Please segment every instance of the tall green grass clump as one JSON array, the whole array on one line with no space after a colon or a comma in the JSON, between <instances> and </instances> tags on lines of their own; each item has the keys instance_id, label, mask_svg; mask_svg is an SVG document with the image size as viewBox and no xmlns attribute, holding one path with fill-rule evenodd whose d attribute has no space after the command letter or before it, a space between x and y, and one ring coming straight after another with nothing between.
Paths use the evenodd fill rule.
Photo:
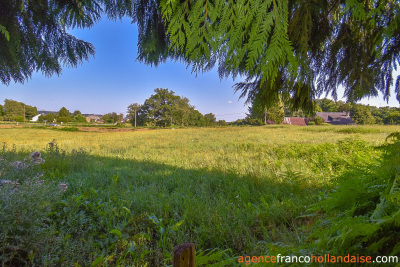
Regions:
<instances>
[{"instance_id":1,"label":"tall green grass clump","mask_svg":"<svg viewBox=\"0 0 400 267\"><path fill-rule=\"evenodd\" d=\"M316 240L317 248L339 255L350 254L361 254L373 256L384 255L400 255L400 204L400 140L397 139L378 148L385 153L379 162L373 162L365 166L344 172L338 179L335 191L329 194L329 197L313 208L324 211L328 216L320 220L313 235ZM397 136L392 133L389 137Z\"/></svg>"},{"instance_id":2,"label":"tall green grass clump","mask_svg":"<svg viewBox=\"0 0 400 267\"><path fill-rule=\"evenodd\" d=\"M283 247L271 246L282 253L302 255L307 254L321 255L325 254L338 255L368 255L373 259L377 256L400 256L400 132L394 132L388 136L385 144L375 148L382 155L378 158L371 158L346 170L336 177L333 183L333 187L322 194L319 202L308 206L308 214L304 217L310 220L305 228L309 232L308 239L299 247Z\"/></svg>"}]
</instances>

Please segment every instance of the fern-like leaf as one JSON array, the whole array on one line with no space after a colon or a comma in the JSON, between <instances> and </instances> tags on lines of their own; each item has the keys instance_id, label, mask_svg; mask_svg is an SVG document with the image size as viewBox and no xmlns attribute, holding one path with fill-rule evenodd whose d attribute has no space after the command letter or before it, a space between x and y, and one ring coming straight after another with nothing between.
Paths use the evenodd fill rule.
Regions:
<instances>
[{"instance_id":1,"label":"fern-like leaf","mask_svg":"<svg viewBox=\"0 0 400 267\"><path fill-rule=\"evenodd\" d=\"M9 33L4 26L0 25L0 32L4 35L8 42L10 40L10 36Z\"/></svg>"},{"instance_id":2,"label":"fern-like leaf","mask_svg":"<svg viewBox=\"0 0 400 267\"><path fill-rule=\"evenodd\" d=\"M394 132L388 135L385 140L386 142L393 141L400 141L400 132L396 132L398 131Z\"/></svg>"}]
</instances>

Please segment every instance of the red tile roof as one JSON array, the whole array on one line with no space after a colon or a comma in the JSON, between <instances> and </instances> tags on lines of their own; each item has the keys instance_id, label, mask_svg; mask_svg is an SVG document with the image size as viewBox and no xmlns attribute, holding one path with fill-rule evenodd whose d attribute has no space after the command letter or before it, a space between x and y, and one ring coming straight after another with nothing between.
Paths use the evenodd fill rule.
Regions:
<instances>
[{"instance_id":1,"label":"red tile roof","mask_svg":"<svg viewBox=\"0 0 400 267\"><path fill-rule=\"evenodd\" d=\"M306 118L294 117L286 117L285 116L283 124L284 123L291 125L306 126L307 124Z\"/></svg>"}]
</instances>

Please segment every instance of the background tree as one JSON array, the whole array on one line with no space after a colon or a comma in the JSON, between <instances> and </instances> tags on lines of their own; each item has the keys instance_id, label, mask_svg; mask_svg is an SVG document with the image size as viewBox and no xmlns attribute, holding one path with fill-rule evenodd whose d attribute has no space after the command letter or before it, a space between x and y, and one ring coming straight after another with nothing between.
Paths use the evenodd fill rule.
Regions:
<instances>
[{"instance_id":1,"label":"background tree","mask_svg":"<svg viewBox=\"0 0 400 267\"><path fill-rule=\"evenodd\" d=\"M360 124L373 124L375 123L375 119L370 110L368 106L366 106L359 104L353 104L351 110L350 109L351 115L351 117L355 123Z\"/></svg>"},{"instance_id":2,"label":"background tree","mask_svg":"<svg viewBox=\"0 0 400 267\"><path fill-rule=\"evenodd\" d=\"M349 112L351 110L352 106L353 105L349 102L337 101L336 104L337 108L336 108L338 112Z\"/></svg>"},{"instance_id":3,"label":"background tree","mask_svg":"<svg viewBox=\"0 0 400 267\"><path fill-rule=\"evenodd\" d=\"M218 120L217 123L218 126L228 126L228 123L224 120Z\"/></svg>"},{"instance_id":4,"label":"background tree","mask_svg":"<svg viewBox=\"0 0 400 267\"><path fill-rule=\"evenodd\" d=\"M49 123L50 123L54 122L55 118L55 115L53 113L49 113L45 115L39 117L39 120L42 121L44 120L48 122Z\"/></svg>"},{"instance_id":5,"label":"background tree","mask_svg":"<svg viewBox=\"0 0 400 267\"><path fill-rule=\"evenodd\" d=\"M7 120L16 120L20 122L24 122L24 117L25 115L25 120L30 120L34 116L38 114L37 108L26 104L22 102L14 101L16 100L5 99L4 106L4 119Z\"/></svg>"},{"instance_id":6,"label":"background tree","mask_svg":"<svg viewBox=\"0 0 400 267\"><path fill-rule=\"evenodd\" d=\"M81 115L82 114L79 110L75 110L73 113L73 116Z\"/></svg>"},{"instance_id":7,"label":"background tree","mask_svg":"<svg viewBox=\"0 0 400 267\"><path fill-rule=\"evenodd\" d=\"M314 101L314 111L317 112L322 112L322 108L318 105L317 101Z\"/></svg>"},{"instance_id":8,"label":"background tree","mask_svg":"<svg viewBox=\"0 0 400 267\"><path fill-rule=\"evenodd\" d=\"M279 99L274 105L267 109L267 120L270 120L275 122L275 124L279 124L283 122L285 115L284 106L282 101L279 97Z\"/></svg>"},{"instance_id":9,"label":"background tree","mask_svg":"<svg viewBox=\"0 0 400 267\"><path fill-rule=\"evenodd\" d=\"M71 114L69 110L64 107L62 107L57 113L56 117L58 118L61 117L71 117Z\"/></svg>"},{"instance_id":10,"label":"background tree","mask_svg":"<svg viewBox=\"0 0 400 267\"><path fill-rule=\"evenodd\" d=\"M34 116L38 115L38 111L36 107L31 106L27 105L25 105L25 117L27 120L31 120Z\"/></svg>"},{"instance_id":11,"label":"background tree","mask_svg":"<svg viewBox=\"0 0 400 267\"><path fill-rule=\"evenodd\" d=\"M128 113L129 117L128 118L132 123L134 127L137 127L137 113L141 106L141 105L137 103L134 103L128 106Z\"/></svg>"},{"instance_id":12,"label":"background tree","mask_svg":"<svg viewBox=\"0 0 400 267\"><path fill-rule=\"evenodd\" d=\"M205 125L203 126L215 126L216 124L216 118L214 114L212 113L207 113L209 114L204 114L204 123Z\"/></svg>"},{"instance_id":13,"label":"background tree","mask_svg":"<svg viewBox=\"0 0 400 267\"><path fill-rule=\"evenodd\" d=\"M395 125L395 124L398 125L400 124L400 112L398 111L393 111L391 112L390 112L388 116L385 118L386 124Z\"/></svg>"},{"instance_id":14,"label":"background tree","mask_svg":"<svg viewBox=\"0 0 400 267\"><path fill-rule=\"evenodd\" d=\"M155 94L146 99L143 105L135 104L128 105L127 115L127 119L135 126L135 111L137 114L137 125L154 126L169 126L173 124L183 126L205 126L215 124L216 120L214 115L206 120L204 116L190 104L189 98L176 96L174 92L167 89L162 89L158 88L154 90Z\"/></svg>"},{"instance_id":15,"label":"background tree","mask_svg":"<svg viewBox=\"0 0 400 267\"><path fill-rule=\"evenodd\" d=\"M4 104L4 108L5 114L4 119L7 120L15 120L16 118L24 115L24 104L15 100L5 99Z\"/></svg>"},{"instance_id":16,"label":"background tree","mask_svg":"<svg viewBox=\"0 0 400 267\"><path fill-rule=\"evenodd\" d=\"M245 119L249 118L250 119L257 119L263 121L265 121L265 117L266 111L264 110L259 110L254 108L254 105L250 105L249 107L248 105L248 113L246 113L246 117Z\"/></svg>"},{"instance_id":17,"label":"background tree","mask_svg":"<svg viewBox=\"0 0 400 267\"><path fill-rule=\"evenodd\" d=\"M181 97L175 101L172 113L173 120L176 125L185 126L191 125L190 124L190 114L194 111L194 107L190 105L189 100L189 99L185 97Z\"/></svg>"},{"instance_id":18,"label":"background tree","mask_svg":"<svg viewBox=\"0 0 400 267\"><path fill-rule=\"evenodd\" d=\"M85 123L87 122L86 117L85 117L81 114L76 114L78 115L74 115L73 118L72 118L74 122L81 123Z\"/></svg>"},{"instance_id":19,"label":"background tree","mask_svg":"<svg viewBox=\"0 0 400 267\"><path fill-rule=\"evenodd\" d=\"M335 102L335 101L325 98L323 99L317 99L316 102L320 108L321 108L322 112L336 112L338 111L337 107L338 108Z\"/></svg>"},{"instance_id":20,"label":"background tree","mask_svg":"<svg viewBox=\"0 0 400 267\"><path fill-rule=\"evenodd\" d=\"M371 113L375 120L375 124L384 124L383 119L381 116L381 114L380 109L374 106L370 106L369 108L371 112ZM351 117L351 114L350 115Z\"/></svg>"},{"instance_id":21,"label":"background tree","mask_svg":"<svg viewBox=\"0 0 400 267\"><path fill-rule=\"evenodd\" d=\"M387 119L392 110L391 108L387 106L388 107L381 107L376 109L375 111L373 108L371 112L375 118L376 119L378 119L378 122L381 121L385 124L389 124L389 121Z\"/></svg>"},{"instance_id":22,"label":"background tree","mask_svg":"<svg viewBox=\"0 0 400 267\"><path fill-rule=\"evenodd\" d=\"M199 127L206 126L206 122L204 116L198 110L194 109L193 109L189 115L189 121L188 125L191 126L195 126Z\"/></svg>"},{"instance_id":23,"label":"background tree","mask_svg":"<svg viewBox=\"0 0 400 267\"><path fill-rule=\"evenodd\" d=\"M111 113L106 114L101 118L107 123L115 123L119 122L119 120L120 116L115 112L113 112Z\"/></svg>"},{"instance_id":24,"label":"background tree","mask_svg":"<svg viewBox=\"0 0 400 267\"><path fill-rule=\"evenodd\" d=\"M5 113L4 110L3 106L1 104L0 107L0 121L3 121L5 119L3 117Z\"/></svg>"},{"instance_id":25,"label":"background tree","mask_svg":"<svg viewBox=\"0 0 400 267\"><path fill-rule=\"evenodd\" d=\"M146 99L144 103L138 111L138 117L140 121L146 125L163 126L165 127L172 124L172 112L176 103L180 97L176 96L174 92L167 89L158 88L154 90L155 94Z\"/></svg>"},{"instance_id":26,"label":"background tree","mask_svg":"<svg viewBox=\"0 0 400 267\"><path fill-rule=\"evenodd\" d=\"M107 114L103 115L101 119L104 120L105 123L113 123L113 121L111 117L110 118L110 114Z\"/></svg>"},{"instance_id":27,"label":"background tree","mask_svg":"<svg viewBox=\"0 0 400 267\"><path fill-rule=\"evenodd\" d=\"M72 119L70 111L64 107L63 107L57 112L56 116L57 122L61 123L66 123L72 121Z\"/></svg>"},{"instance_id":28,"label":"background tree","mask_svg":"<svg viewBox=\"0 0 400 267\"><path fill-rule=\"evenodd\" d=\"M118 123L119 121L120 116L115 112L111 112L113 113L110 113L110 116L112 120L112 123Z\"/></svg>"}]
</instances>

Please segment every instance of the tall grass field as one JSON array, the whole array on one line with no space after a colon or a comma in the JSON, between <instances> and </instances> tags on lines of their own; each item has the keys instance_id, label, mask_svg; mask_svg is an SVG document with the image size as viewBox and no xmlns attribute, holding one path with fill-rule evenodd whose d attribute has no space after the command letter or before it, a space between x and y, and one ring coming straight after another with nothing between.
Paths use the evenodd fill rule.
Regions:
<instances>
[{"instance_id":1,"label":"tall grass field","mask_svg":"<svg viewBox=\"0 0 400 267\"><path fill-rule=\"evenodd\" d=\"M152 130L119 132L100 132L43 128L0 128L0 263L4 266L170 266L174 246L187 242L195 243L197 266L244 266L238 260L240 256L291 255L321 255L325 253L340 255L400 255L400 163L399 126L317 126L297 127L274 126ZM44 162L35 162L29 157L33 151L39 151Z\"/></svg>"}]
</instances>

